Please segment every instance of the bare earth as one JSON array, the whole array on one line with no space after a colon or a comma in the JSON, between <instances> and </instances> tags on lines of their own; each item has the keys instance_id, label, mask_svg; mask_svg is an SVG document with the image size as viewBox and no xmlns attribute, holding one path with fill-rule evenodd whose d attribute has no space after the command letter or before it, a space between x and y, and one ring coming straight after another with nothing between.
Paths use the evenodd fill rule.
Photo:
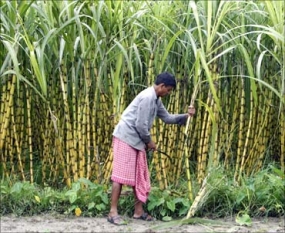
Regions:
<instances>
[{"instance_id":1,"label":"bare earth","mask_svg":"<svg viewBox=\"0 0 285 233\"><path fill-rule=\"evenodd\" d=\"M245 226L241 226L235 222L235 218L215 219L214 222L202 224L193 224L170 226L172 222L168 223L159 221L147 222L140 220L136 220L125 217L128 222L128 224L124 226L116 226L107 222L106 218L100 217L69 217L61 215L54 215L46 214L44 215L26 217L4 216L1 217L1 224L0 233L17 232L17 233L26 232L42 232L46 233L57 232L133 232L147 232L151 233L160 232L176 232L174 233L183 232L259 232L257 233L266 232L285 232L284 222L284 218L268 218L252 219L252 227Z\"/></svg>"}]
</instances>

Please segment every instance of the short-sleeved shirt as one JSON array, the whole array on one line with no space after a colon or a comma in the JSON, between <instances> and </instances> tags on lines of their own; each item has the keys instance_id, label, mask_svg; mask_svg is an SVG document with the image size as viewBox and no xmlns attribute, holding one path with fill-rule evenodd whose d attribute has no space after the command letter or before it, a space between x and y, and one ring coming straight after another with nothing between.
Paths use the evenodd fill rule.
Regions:
<instances>
[{"instance_id":1,"label":"short-sleeved shirt","mask_svg":"<svg viewBox=\"0 0 285 233\"><path fill-rule=\"evenodd\" d=\"M187 114L171 114L167 111L160 98L157 97L154 87L153 86L144 90L138 94L123 112L119 122L116 126L114 130L113 135L131 146L136 149L140 150L144 150L146 146L151 140L150 130L152 126L156 116L166 123L171 124L185 124L187 120Z\"/></svg>"}]
</instances>

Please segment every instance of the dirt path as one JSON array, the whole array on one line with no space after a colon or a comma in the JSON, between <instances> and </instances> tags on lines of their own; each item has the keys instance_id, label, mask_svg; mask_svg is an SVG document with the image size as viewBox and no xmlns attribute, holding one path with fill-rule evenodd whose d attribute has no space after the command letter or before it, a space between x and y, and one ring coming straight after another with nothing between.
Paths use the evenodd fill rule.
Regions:
<instances>
[{"instance_id":1,"label":"dirt path","mask_svg":"<svg viewBox=\"0 0 285 233\"><path fill-rule=\"evenodd\" d=\"M71 217L61 216L62 215L56 216L46 214L45 215L26 217L2 216L1 219L1 224L0 233L17 232L17 233L28 232L42 232L46 233L57 232L132 232L176 232L174 233L183 232L260 232L285 232L284 222L284 218L270 218L252 219L252 227L240 226L231 218L215 220L214 224L191 224L173 227L169 226L166 226L166 223L160 221L148 222L126 218L128 225L124 226L116 226L107 222L106 218ZM218 221L222 222L216 223Z\"/></svg>"}]
</instances>

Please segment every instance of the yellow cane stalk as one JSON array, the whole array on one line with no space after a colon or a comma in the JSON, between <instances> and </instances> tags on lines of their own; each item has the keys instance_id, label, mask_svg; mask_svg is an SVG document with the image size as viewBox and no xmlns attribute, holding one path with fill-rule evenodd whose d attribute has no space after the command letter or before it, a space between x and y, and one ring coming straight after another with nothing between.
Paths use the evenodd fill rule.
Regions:
<instances>
[{"instance_id":1,"label":"yellow cane stalk","mask_svg":"<svg viewBox=\"0 0 285 233\"><path fill-rule=\"evenodd\" d=\"M241 164L240 166L238 180L236 181L240 182L241 180L242 173L245 168L244 169L244 164L246 159L246 155L250 154L249 153L248 149L250 142L250 134L252 129L253 115L253 99L251 91L250 93L251 93L250 97L251 101L250 116L249 120L248 125L246 136L246 138L244 144L244 148L243 153L241 159Z\"/></svg>"},{"instance_id":2,"label":"yellow cane stalk","mask_svg":"<svg viewBox=\"0 0 285 233\"><path fill-rule=\"evenodd\" d=\"M256 109L255 112L253 109L252 124L252 132L250 136L248 137L252 138L252 146L249 147L253 148L248 152L248 155L244 164L244 166L246 169L246 174L249 175L253 172L257 171L259 167L255 165L258 163L259 157L263 157L263 156L265 152L265 144L267 143L263 143L263 142L265 138L265 126L268 122L268 118L265 116L269 113L270 107L263 100L263 96L259 95L258 98L258 106L260 106L261 107L250 107ZM252 102L252 97L251 99L251 106L253 106L254 102ZM265 107L264 110L261 106ZM261 156L255 156L259 154Z\"/></svg>"},{"instance_id":3,"label":"yellow cane stalk","mask_svg":"<svg viewBox=\"0 0 285 233\"><path fill-rule=\"evenodd\" d=\"M17 154L18 164L18 168L20 172L21 176L21 178L24 182L26 179L24 173L24 169L21 156L21 150L19 144L19 140L18 136L15 125L16 126L14 118L14 111L13 113L14 109L12 107L10 112L12 117L11 116L12 120L11 118L12 122L11 123L13 129L13 133L15 141L16 152Z\"/></svg>"},{"instance_id":4,"label":"yellow cane stalk","mask_svg":"<svg viewBox=\"0 0 285 233\"><path fill-rule=\"evenodd\" d=\"M82 107L81 111L82 111L80 115L81 115L81 120L78 126L80 125L82 126L78 127L79 135L81 135L77 138L79 138L79 148L78 161L79 159L78 167L79 173L78 171L79 177L80 178L85 177L85 161L86 143L86 101L88 101L88 96L84 97L82 95Z\"/></svg>"},{"instance_id":5,"label":"yellow cane stalk","mask_svg":"<svg viewBox=\"0 0 285 233\"><path fill-rule=\"evenodd\" d=\"M172 159L170 162L169 158L164 155L162 155L162 157L165 161L166 167L167 180L168 178L169 183L175 183L176 179L175 180L177 167L178 166L176 157L178 156L177 152L175 153L174 149L176 146L175 141L175 137L176 127L173 125L169 125L168 128L169 133L167 133L168 137L168 140L167 145L165 149L166 154L168 154ZM175 111L172 107L170 110L171 112L175 112ZM174 106L174 105L175 104L171 105Z\"/></svg>"},{"instance_id":6,"label":"yellow cane stalk","mask_svg":"<svg viewBox=\"0 0 285 233\"><path fill-rule=\"evenodd\" d=\"M30 182L33 183L33 177L34 179L33 170L33 155L32 138L32 133L31 116L31 100L29 91L28 88L26 93L27 103L27 120L28 138L29 151L30 167Z\"/></svg>"},{"instance_id":7,"label":"yellow cane stalk","mask_svg":"<svg viewBox=\"0 0 285 233\"><path fill-rule=\"evenodd\" d=\"M285 171L285 108L283 107L281 115L280 126L280 134L281 154L280 158L281 166L281 170L283 173L284 175Z\"/></svg>"},{"instance_id":8,"label":"yellow cane stalk","mask_svg":"<svg viewBox=\"0 0 285 233\"><path fill-rule=\"evenodd\" d=\"M75 165L72 168L73 176L73 180L77 181L78 177L78 171L77 169L75 160L77 159L71 154L70 153L70 147L71 149L73 145L72 137L71 133L72 131L69 114L69 109L67 97L67 84L66 67L62 65L61 64L60 77L61 88L62 94L66 121L67 135L67 142L66 155L64 160L62 156L62 164L66 167L66 171L68 175L66 182L67 182L67 185L71 183L70 170L70 165ZM58 135L59 139L58 137L57 144L58 148L62 146L64 144L60 135L63 135L63 133ZM63 149L61 148L59 152L59 153L63 153Z\"/></svg>"},{"instance_id":9,"label":"yellow cane stalk","mask_svg":"<svg viewBox=\"0 0 285 233\"><path fill-rule=\"evenodd\" d=\"M211 93L208 93L208 98L206 106L209 106L209 110L205 113L203 122L202 131L201 138L202 136L202 143L200 147L200 158L198 162L198 183L201 184L204 178L204 176L206 169L206 164L208 152L209 142L210 139L209 136L211 132L212 125L211 120L210 113L208 113L212 108L213 110L214 102L214 101L211 95Z\"/></svg>"},{"instance_id":10,"label":"yellow cane stalk","mask_svg":"<svg viewBox=\"0 0 285 233\"><path fill-rule=\"evenodd\" d=\"M4 111L3 117L2 119L0 139L0 151L3 147L5 138L7 131L8 125L9 123L11 110L13 106L13 97L15 89L16 81L16 75L12 75L11 84L9 81L7 90L9 91L6 96L5 107L3 108L7 111Z\"/></svg>"},{"instance_id":11,"label":"yellow cane stalk","mask_svg":"<svg viewBox=\"0 0 285 233\"><path fill-rule=\"evenodd\" d=\"M167 182L165 167L165 162L164 158L163 160L161 154L154 153L157 154L153 159L154 159L154 163L156 164L156 175L157 179L159 182L159 187L161 190L166 189L168 185ZM163 138L164 132L163 134L164 128L163 124L160 120L159 125L160 125L159 130L159 139L157 145L158 148L161 148L161 150L164 150L163 146L160 145L163 145L163 141L162 136Z\"/></svg>"},{"instance_id":12,"label":"yellow cane stalk","mask_svg":"<svg viewBox=\"0 0 285 233\"><path fill-rule=\"evenodd\" d=\"M207 181L209 174L203 181L203 182L200 189L195 198L187 214L186 219L188 219L194 216L199 207L199 205L202 199L205 198L205 197L207 193Z\"/></svg>"},{"instance_id":13,"label":"yellow cane stalk","mask_svg":"<svg viewBox=\"0 0 285 233\"><path fill-rule=\"evenodd\" d=\"M239 111L235 110L232 113L232 119L231 119L228 117L227 118L227 122L226 126L227 128L222 132L229 132L228 136L225 142L225 152L224 167L228 169L230 168L231 150L231 148L234 136L235 135L234 132L237 126L236 122L238 122L239 115ZM234 82L233 87L233 96L238 96L238 89L239 91L238 81L239 80L235 79L232 81ZM230 116L230 110L228 111L226 115L227 116ZM239 105L237 101L237 108L239 108ZM229 101L228 106L230 106L231 102L230 103ZM229 126L227 125L230 124Z\"/></svg>"},{"instance_id":14,"label":"yellow cane stalk","mask_svg":"<svg viewBox=\"0 0 285 233\"><path fill-rule=\"evenodd\" d=\"M270 123L270 116L274 116L274 110L271 106L272 103L266 101L265 100L263 104L265 107L263 113L260 117L263 122L261 124L260 123L258 128L260 132L260 138L261 139L255 140L259 142L256 155L254 158L254 162L252 162L252 168L253 172L257 172L258 171L262 168L263 162L266 152L266 145L271 136L270 133L270 127L269 129ZM268 100L272 100L273 94L272 92L268 92L268 94L266 90ZM249 172L246 174L250 174Z\"/></svg>"},{"instance_id":15,"label":"yellow cane stalk","mask_svg":"<svg viewBox=\"0 0 285 233\"><path fill-rule=\"evenodd\" d=\"M4 116L4 109L6 101L6 97L8 94L7 87L7 83L4 83L2 87L1 93L2 92L0 103L0 130L2 130L2 124Z\"/></svg>"},{"instance_id":16,"label":"yellow cane stalk","mask_svg":"<svg viewBox=\"0 0 285 233\"><path fill-rule=\"evenodd\" d=\"M91 167L91 173L90 175L94 176L94 181L98 183L99 181L100 172L99 169L99 165L100 161L99 156L97 142L96 122L97 118L97 113L96 115L97 110L95 107L98 101L98 96L99 88L96 88L95 91L94 95L93 102L94 103L93 108L91 112L91 123L92 139L93 145L92 143L93 157L90 167ZM99 79L97 70L95 67L94 71L95 79L96 81L100 81L97 79Z\"/></svg>"},{"instance_id":17,"label":"yellow cane stalk","mask_svg":"<svg viewBox=\"0 0 285 233\"><path fill-rule=\"evenodd\" d=\"M183 152L183 148L182 150L183 144L181 140L179 140L177 144L175 138L178 137L179 133L178 129L180 129L175 125L169 125L169 140L167 148L167 153L171 158L172 156L172 161L169 161L170 165L171 172L169 175L169 179L172 183L176 183L176 185L178 181L180 176L182 163L182 159L183 159L181 151ZM171 101L170 103L173 107L170 111L174 113L178 113L179 109L179 104L180 100L179 96L181 93L181 82L183 81L179 81L176 86L175 95L171 96L171 100L175 103L171 104ZM178 80L181 79L180 73L178 70L178 74L177 76ZM174 151L175 146L176 147L176 151Z\"/></svg>"},{"instance_id":18,"label":"yellow cane stalk","mask_svg":"<svg viewBox=\"0 0 285 233\"><path fill-rule=\"evenodd\" d=\"M237 180L238 176L239 173L242 150L244 143L243 134L245 123L245 97L244 86L244 82L242 78L242 84L240 92L242 93L239 93L241 97L236 99L241 99L240 110L240 119L238 139L238 146L236 163L235 170L234 179Z\"/></svg>"},{"instance_id":19,"label":"yellow cane stalk","mask_svg":"<svg viewBox=\"0 0 285 233\"><path fill-rule=\"evenodd\" d=\"M193 197L191 181L190 169L189 162L189 156L188 149L187 145L184 144L184 156L186 157L185 161L186 169L187 180L189 195L189 200L193 201ZM193 91L193 93L191 99L190 106L194 106L194 104L198 91L199 85L199 81L198 83L195 87ZM192 117L188 117L184 133L185 137L184 142L187 142L188 134L188 132L189 126L193 119Z\"/></svg>"},{"instance_id":20,"label":"yellow cane stalk","mask_svg":"<svg viewBox=\"0 0 285 233\"><path fill-rule=\"evenodd\" d=\"M90 114L90 110L89 99L87 99L86 106L86 125L87 143L87 147L86 145L87 153L87 162L86 167L87 165L86 172L86 178L89 179L90 179L91 175L91 129L90 125L92 124L90 118L91 120Z\"/></svg>"}]
</instances>

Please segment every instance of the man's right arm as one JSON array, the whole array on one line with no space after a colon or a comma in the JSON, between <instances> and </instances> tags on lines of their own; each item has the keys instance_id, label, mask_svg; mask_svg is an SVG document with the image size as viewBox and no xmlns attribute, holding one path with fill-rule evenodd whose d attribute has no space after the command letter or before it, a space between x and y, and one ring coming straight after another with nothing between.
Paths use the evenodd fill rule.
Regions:
<instances>
[{"instance_id":1,"label":"man's right arm","mask_svg":"<svg viewBox=\"0 0 285 233\"><path fill-rule=\"evenodd\" d=\"M137 109L135 126L138 133L142 141L147 145L151 142L151 138L150 133L148 128L149 126L149 121L148 123L150 112L150 103L148 99L149 98L143 98L138 104L138 109Z\"/></svg>"}]
</instances>

